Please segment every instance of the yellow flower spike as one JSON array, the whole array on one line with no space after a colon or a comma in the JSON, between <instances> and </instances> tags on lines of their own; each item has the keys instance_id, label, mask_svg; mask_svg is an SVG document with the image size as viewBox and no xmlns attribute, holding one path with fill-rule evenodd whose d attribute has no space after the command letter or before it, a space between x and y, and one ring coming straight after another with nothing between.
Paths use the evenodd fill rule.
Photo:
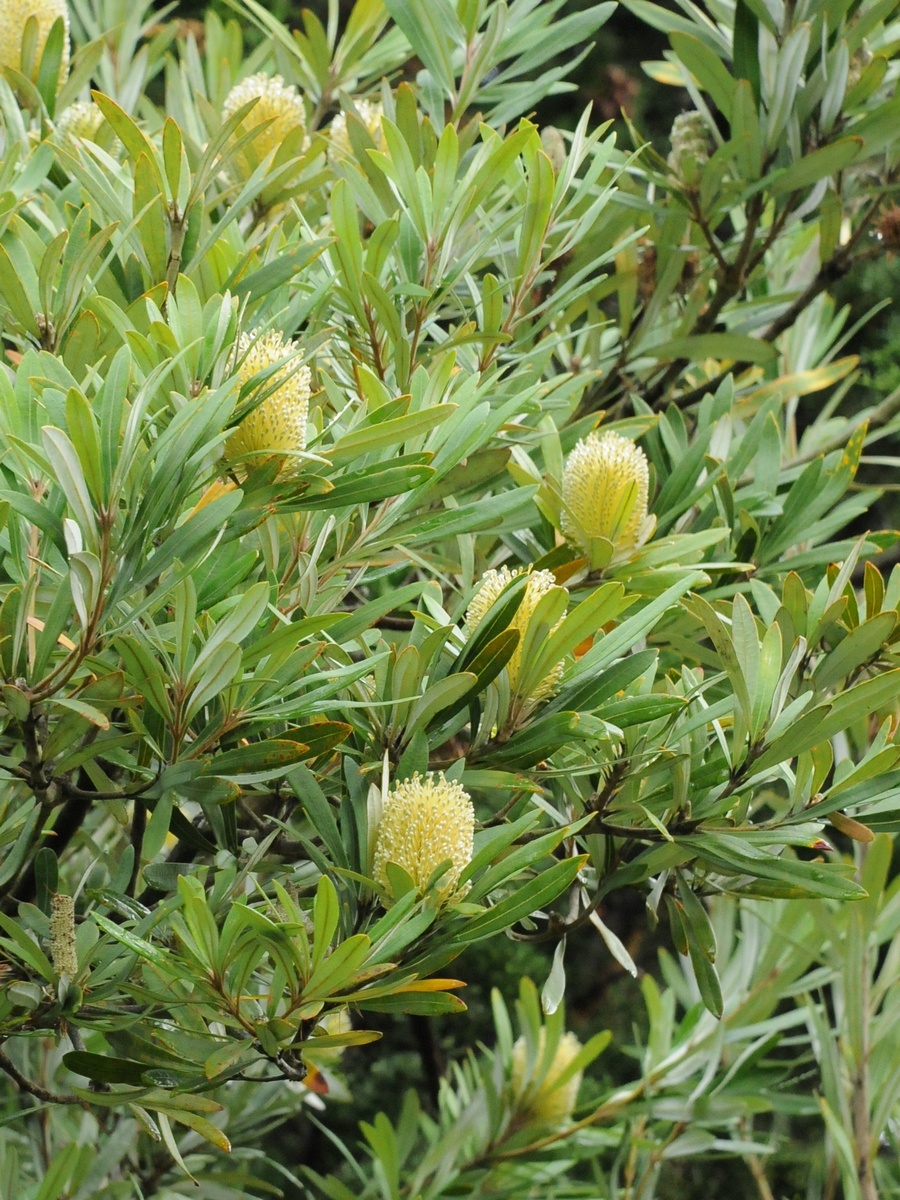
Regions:
<instances>
[{"instance_id":1,"label":"yellow flower spike","mask_svg":"<svg viewBox=\"0 0 900 1200\"><path fill-rule=\"evenodd\" d=\"M46 45L47 38L55 21L62 17L65 32L60 70L60 81L67 75L70 54L68 9L65 0L0 0L0 67L7 66L17 70L22 70L21 52L24 32L29 18L34 17L37 23L37 43L34 64L34 78Z\"/></svg>"},{"instance_id":2,"label":"yellow flower spike","mask_svg":"<svg viewBox=\"0 0 900 1200\"><path fill-rule=\"evenodd\" d=\"M353 153L348 127L347 114L341 111L333 119L328 129L329 139L328 158L333 165L342 158ZM381 103L362 99L355 102L356 112L369 134L376 148L380 151L384 146L384 138L382 130L383 108Z\"/></svg>"},{"instance_id":3,"label":"yellow flower spike","mask_svg":"<svg viewBox=\"0 0 900 1200\"><path fill-rule=\"evenodd\" d=\"M561 526L564 536L584 552L593 567L607 565L595 560L594 539L603 539L612 545L614 558L624 558L649 538L655 527L655 517L648 516L649 468L645 454L635 443L613 431L600 435L592 432L577 444L567 458L562 477L562 501Z\"/></svg>"},{"instance_id":4,"label":"yellow flower spike","mask_svg":"<svg viewBox=\"0 0 900 1200\"><path fill-rule=\"evenodd\" d=\"M447 780L443 774L428 773L424 778L416 774L410 779L397 783L385 798L375 841L372 876L390 892L387 863L395 863L408 874L419 891L423 891L435 870L443 863L449 861L451 865L438 882L438 901L443 903L463 895L467 888L459 888L460 875L473 857L474 809L470 797L458 782Z\"/></svg>"},{"instance_id":5,"label":"yellow flower spike","mask_svg":"<svg viewBox=\"0 0 900 1200\"><path fill-rule=\"evenodd\" d=\"M506 667L511 691L516 694L523 671L522 654L523 644L527 630L538 603L549 590L558 585L552 572L546 570L532 571L529 567L526 589L520 604L508 627L519 632L520 640ZM511 570L505 566L498 570L490 569L484 575L479 590L472 599L466 613L465 628L467 636L471 637L504 588L514 579L523 573L522 567ZM560 661L527 699L536 702L543 699L555 692L562 677L564 664Z\"/></svg>"},{"instance_id":6,"label":"yellow flower spike","mask_svg":"<svg viewBox=\"0 0 900 1200\"><path fill-rule=\"evenodd\" d=\"M56 119L56 131L60 141L81 139L94 140L104 118L100 109L93 101L78 102L68 106Z\"/></svg>"},{"instance_id":7,"label":"yellow flower spike","mask_svg":"<svg viewBox=\"0 0 900 1200\"><path fill-rule=\"evenodd\" d=\"M286 362L264 381L267 389L274 388L263 402L243 420L226 441L225 451L227 458L242 458L246 464L253 466L276 454L290 454L304 449L306 444L306 429L311 391L311 372L308 366L295 367L291 362ZM238 374L243 385L281 360L301 354L300 345L292 340L285 341L277 330L265 333L256 330L240 335L237 353L239 361Z\"/></svg>"},{"instance_id":8,"label":"yellow flower spike","mask_svg":"<svg viewBox=\"0 0 900 1200\"><path fill-rule=\"evenodd\" d=\"M302 99L296 87L285 83L280 75L270 76L260 73L242 80L231 89L223 105L223 121L228 119L240 108L253 100L257 101L236 131L234 137L240 137L266 122L272 122L259 131L252 145L258 162L277 151L288 136L296 130L306 130L306 115ZM238 158L247 174L254 164L243 155Z\"/></svg>"},{"instance_id":9,"label":"yellow flower spike","mask_svg":"<svg viewBox=\"0 0 900 1200\"><path fill-rule=\"evenodd\" d=\"M533 1092L525 1090L523 1115L530 1120L556 1125L564 1123L571 1118L584 1072L578 1071L559 1087L556 1083L582 1049L581 1043L573 1033L565 1032L560 1039L546 1073ZM527 1052L525 1039L521 1036L512 1047L512 1059L511 1082L515 1094L519 1095L526 1083L526 1064ZM542 1027L539 1036L535 1070L539 1066L544 1054L546 1043L546 1029Z\"/></svg>"}]
</instances>

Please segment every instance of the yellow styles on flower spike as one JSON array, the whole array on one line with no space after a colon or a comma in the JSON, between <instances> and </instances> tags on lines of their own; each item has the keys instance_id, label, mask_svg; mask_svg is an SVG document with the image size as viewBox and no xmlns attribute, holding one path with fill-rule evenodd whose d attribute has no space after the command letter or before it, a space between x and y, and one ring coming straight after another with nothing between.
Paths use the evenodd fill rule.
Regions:
<instances>
[{"instance_id":1,"label":"yellow styles on flower spike","mask_svg":"<svg viewBox=\"0 0 900 1200\"><path fill-rule=\"evenodd\" d=\"M557 586L554 575L548 570L532 571L528 569L528 581L521 602L508 627L519 632L519 642L506 666L511 692L517 693L520 679L523 673L522 653L524 640L532 617L541 598L552 588ZM506 586L523 573L522 567L511 570L505 566L498 570L490 569L483 576L479 590L472 599L466 612L465 627L467 636L472 636L491 607ZM546 698L556 690L562 678L564 663L557 663L548 676L540 682L528 699L535 702Z\"/></svg>"},{"instance_id":2,"label":"yellow styles on flower spike","mask_svg":"<svg viewBox=\"0 0 900 1200\"><path fill-rule=\"evenodd\" d=\"M223 105L222 120L227 120L241 107L255 100L254 106L245 117L233 136L237 138L268 122L265 128L260 129L252 144L258 162L277 151L287 138L298 129L305 134L306 114L302 99L296 87L285 83L280 75L270 76L259 72L241 81L232 88ZM255 165L244 152L237 159L246 173Z\"/></svg>"},{"instance_id":3,"label":"yellow styles on flower spike","mask_svg":"<svg viewBox=\"0 0 900 1200\"><path fill-rule=\"evenodd\" d=\"M333 165L342 158L353 153L348 127L348 121L346 112L340 112L333 119L328 129L329 139L328 158ZM355 109L377 150L384 149L384 137L382 129L383 107L381 103L362 99L355 102Z\"/></svg>"},{"instance_id":4,"label":"yellow styles on flower spike","mask_svg":"<svg viewBox=\"0 0 900 1200\"><path fill-rule=\"evenodd\" d=\"M56 20L62 19L64 26L63 47L60 68L60 82L67 76L70 52L68 8L65 0L0 0L0 67L6 66L22 71L22 43L27 23L33 16L37 25L37 39L31 78L36 79L38 66L51 30Z\"/></svg>"},{"instance_id":5,"label":"yellow styles on flower spike","mask_svg":"<svg viewBox=\"0 0 900 1200\"><path fill-rule=\"evenodd\" d=\"M286 361L262 384L269 393L264 401L240 423L225 442L225 454L230 459L241 458L251 467L275 455L288 455L304 450L306 443L306 429L311 391L311 368ZM299 344L292 340L285 341L277 330L266 333L255 330L241 335L237 350L239 379L243 385L278 362L300 354Z\"/></svg>"},{"instance_id":6,"label":"yellow styles on flower spike","mask_svg":"<svg viewBox=\"0 0 900 1200\"><path fill-rule=\"evenodd\" d=\"M75 103L66 107L56 119L56 132L60 140L94 140L104 119L100 108L92 101Z\"/></svg>"},{"instance_id":7,"label":"yellow styles on flower spike","mask_svg":"<svg viewBox=\"0 0 900 1200\"><path fill-rule=\"evenodd\" d=\"M557 1125L562 1124L572 1117L583 1075L583 1071L577 1071L560 1086L557 1082L583 1048L575 1034L566 1031L560 1038L543 1078L535 1080L536 1088L526 1090L522 1096L523 1114L528 1120ZM520 1037L513 1046L511 1078L512 1087L517 1097L526 1085L526 1070L527 1050L525 1038ZM535 1070L539 1070L546 1048L546 1029L541 1027L537 1047Z\"/></svg>"},{"instance_id":8,"label":"yellow styles on flower spike","mask_svg":"<svg viewBox=\"0 0 900 1200\"><path fill-rule=\"evenodd\" d=\"M424 778L416 773L412 778L395 784L385 797L374 846L373 877L390 892L387 863L395 863L408 874L419 891L423 891L435 870L449 860L450 866L439 879L437 895L440 903L461 896L467 888L459 889L460 876L473 857L474 810L470 797L458 782L447 780L444 775L428 773Z\"/></svg>"},{"instance_id":9,"label":"yellow styles on flower spike","mask_svg":"<svg viewBox=\"0 0 900 1200\"><path fill-rule=\"evenodd\" d=\"M593 539L604 539L613 545L613 559L626 557L650 537L655 527L655 517L648 516L649 468L645 454L635 443L612 430L600 435L593 432L577 443L567 458L563 472L561 526L563 534L591 559Z\"/></svg>"}]
</instances>

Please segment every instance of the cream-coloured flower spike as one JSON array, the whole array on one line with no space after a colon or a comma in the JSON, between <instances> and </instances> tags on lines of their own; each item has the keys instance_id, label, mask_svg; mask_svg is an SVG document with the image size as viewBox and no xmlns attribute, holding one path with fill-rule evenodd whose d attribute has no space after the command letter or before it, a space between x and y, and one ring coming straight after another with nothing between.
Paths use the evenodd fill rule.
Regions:
<instances>
[{"instance_id":1,"label":"cream-coloured flower spike","mask_svg":"<svg viewBox=\"0 0 900 1200\"><path fill-rule=\"evenodd\" d=\"M428 774L423 778L417 774L410 779L397 783L385 798L374 847L373 876L387 890L391 890L386 868L388 863L395 863L407 873L420 891L424 890L433 872L443 863L449 861L451 865L438 882L438 898L442 903L464 892L458 885L461 874L473 857L474 810L470 797L458 782L447 780L443 774Z\"/></svg>"},{"instance_id":2,"label":"cream-coloured flower spike","mask_svg":"<svg viewBox=\"0 0 900 1200\"><path fill-rule=\"evenodd\" d=\"M252 466L273 455L288 454L304 450L306 443L306 430L311 389L311 372L308 366L297 366L285 361L262 385L267 389L274 388L262 403L244 419L226 441L225 452L228 459L241 457ZM254 330L241 335L237 348L238 372L242 385L278 362L301 353L299 344L293 340L285 341L279 332Z\"/></svg>"},{"instance_id":3,"label":"cream-coloured flower spike","mask_svg":"<svg viewBox=\"0 0 900 1200\"><path fill-rule=\"evenodd\" d=\"M306 129L306 115L302 99L296 87L285 83L280 75L270 76L259 73L241 81L232 88L223 105L223 120L230 118L238 109L254 100L257 101L237 130L235 136L241 136L267 121L271 122L254 140L253 145L258 161L275 152L295 129Z\"/></svg>"},{"instance_id":4,"label":"cream-coloured flower spike","mask_svg":"<svg viewBox=\"0 0 900 1200\"><path fill-rule=\"evenodd\" d=\"M554 1124L561 1124L570 1119L576 1103L583 1072L577 1071L562 1086L557 1086L557 1081L582 1048L580 1041L572 1032L566 1032L560 1039L545 1075L540 1081L532 1095L527 1090L524 1095L524 1113L529 1119ZM513 1046L511 1080L514 1092L518 1095L524 1087L527 1055L525 1038L520 1037ZM537 1051L537 1065L543 1057L546 1043L546 1030L541 1027Z\"/></svg>"},{"instance_id":5,"label":"cream-coloured flower spike","mask_svg":"<svg viewBox=\"0 0 900 1200\"><path fill-rule=\"evenodd\" d=\"M62 17L65 32L60 71L60 81L67 75L70 51L69 34L69 16L66 0L0 0L0 67L8 66L20 71L22 66L21 53L23 36L28 19L33 16L37 23L37 41L34 76L44 50L49 33L55 21Z\"/></svg>"},{"instance_id":6,"label":"cream-coloured flower spike","mask_svg":"<svg viewBox=\"0 0 900 1200\"><path fill-rule=\"evenodd\" d=\"M592 559L592 539L604 539L613 545L613 557L623 557L647 540L655 527L655 518L648 516L649 468L645 454L635 443L612 430L600 436L594 432L578 442L567 458L562 478L562 502L561 525L563 534ZM606 564L592 562L591 566Z\"/></svg>"},{"instance_id":7,"label":"cream-coloured flower spike","mask_svg":"<svg viewBox=\"0 0 900 1200\"><path fill-rule=\"evenodd\" d=\"M104 118L100 108L92 101L78 102L68 106L56 119L56 129L58 137L62 140L69 138L78 139L94 140Z\"/></svg>"},{"instance_id":8,"label":"cream-coloured flower spike","mask_svg":"<svg viewBox=\"0 0 900 1200\"><path fill-rule=\"evenodd\" d=\"M529 570L525 593L509 627L519 632L520 640L507 665L507 670L511 691L516 694L522 671L522 652L525 635L538 602L549 590L558 585L552 572L545 570L533 571ZM484 575L479 590L472 599L466 613L465 628L467 636L471 637L504 588L515 578L523 573L522 567L511 570L505 565L498 570L490 569ZM547 697L555 691L562 677L564 665L561 661L540 684L529 699L536 702Z\"/></svg>"},{"instance_id":9,"label":"cream-coloured flower spike","mask_svg":"<svg viewBox=\"0 0 900 1200\"><path fill-rule=\"evenodd\" d=\"M356 112L367 130L377 150L383 149L384 139L382 128L383 108L381 103L363 99L355 102ZM352 154L352 147L349 134L346 113L340 112L334 117L328 130L330 140L328 151L329 160L334 164L345 156Z\"/></svg>"}]
</instances>

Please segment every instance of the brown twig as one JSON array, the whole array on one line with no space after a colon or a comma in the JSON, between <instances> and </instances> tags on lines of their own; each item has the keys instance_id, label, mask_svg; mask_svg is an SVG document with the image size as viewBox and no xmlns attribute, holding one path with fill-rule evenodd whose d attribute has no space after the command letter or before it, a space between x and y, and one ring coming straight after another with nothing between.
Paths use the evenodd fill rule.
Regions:
<instances>
[{"instance_id":1,"label":"brown twig","mask_svg":"<svg viewBox=\"0 0 900 1200\"><path fill-rule=\"evenodd\" d=\"M86 1107L85 1103L80 1098L56 1093L29 1079L20 1071L4 1051L0 1048L0 1068L11 1077L21 1090L48 1104L76 1105Z\"/></svg>"}]
</instances>

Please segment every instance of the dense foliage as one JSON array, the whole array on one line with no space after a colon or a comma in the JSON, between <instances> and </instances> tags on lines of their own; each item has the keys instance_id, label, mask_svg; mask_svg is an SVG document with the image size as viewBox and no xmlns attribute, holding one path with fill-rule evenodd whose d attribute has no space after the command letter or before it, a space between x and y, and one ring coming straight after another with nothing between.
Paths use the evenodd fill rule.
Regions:
<instances>
[{"instance_id":1,"label":"dense foliage","mask_svg":"<svg viewBox=\"0 0 900 1200\"><path fill-rule=\"evenodd\" d=\"M898 249L896 0L709 0L670 11L643 0L622 3L672 44L649 74L691 96L693 110L676 115L667 159L584 114L570 132L536 124L535 106L558 91L616 5L563 9L562 0L357 0L345 21L337 2L291 31L257 0L231 0L236 16L183 24L129 0L0 0L0 676L0 1067L4 1073L0 1193L34 1200L271 1195L424 1200L460 1195L648 1198L692 1194L678 1164L736 1163L758 1193L870 1199L898 1187L900 902L889 864L900 813L898 532L869 528L900 406L894 391L845 416L840 405L862 368L844 349L854 330L828 291L861 260ZM413 1090L388 1112L364 1112L359 1141L333 1133L345 1050L376 1060L389 1022L468 1019L453 965L503 935L553 948L544 978L522 980L515 1010L495 992L493 1039L448 1066L433 1105ZM606 908L628 888L665 944L624 1069L604 1070L609 1032L565 1028L566 937L591 926L612 962L639 973ZM283 1161L268 1133L302 1121L322 1130L329 1160Z\"/></svg>"}]
</instances>

